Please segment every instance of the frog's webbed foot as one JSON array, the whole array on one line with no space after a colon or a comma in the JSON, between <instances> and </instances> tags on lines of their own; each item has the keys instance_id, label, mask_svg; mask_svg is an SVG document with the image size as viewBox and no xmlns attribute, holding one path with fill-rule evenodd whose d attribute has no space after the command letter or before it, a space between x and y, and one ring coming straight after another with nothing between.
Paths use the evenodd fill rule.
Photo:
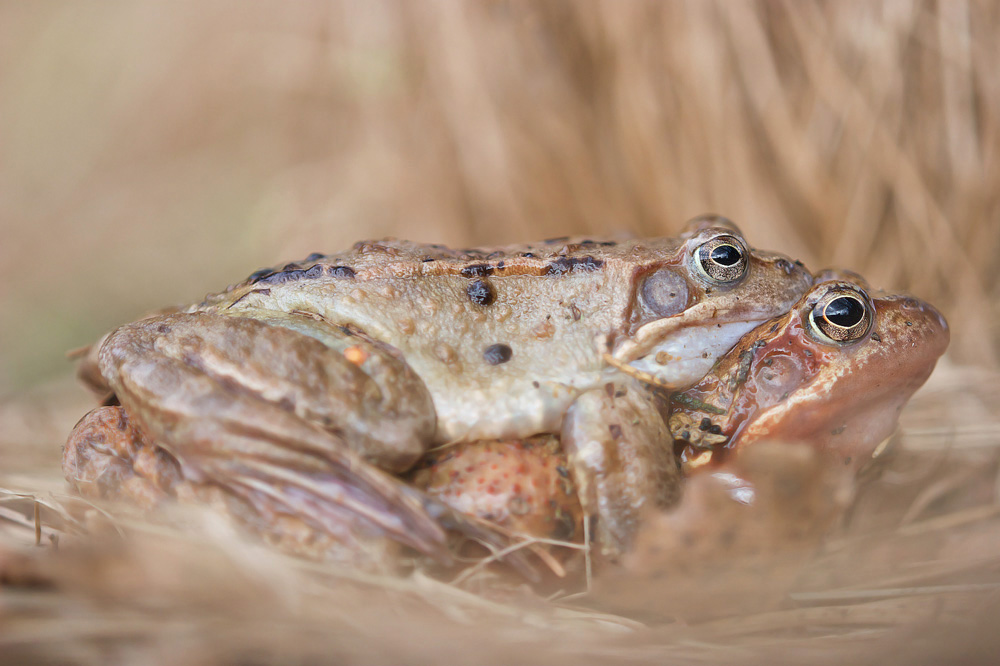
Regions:
<instances>
[{"instance_id":1,"label":"frog's webbed foot","mask_svg":"<svg viewBox=\"0 0 1000 666\"><path fill-rule=\"evenodd\" d=\"M599 545L603 554L614 557L629 549L639 525L640 515L648 508L669 506L678 499L680 491L680 472L673 450L673 440L647 388L631 379L607 383L603 388L584 392L573 402L564 419L561 436L584 512L592 527L591 536Z\"/></svg>"}]
</instances>

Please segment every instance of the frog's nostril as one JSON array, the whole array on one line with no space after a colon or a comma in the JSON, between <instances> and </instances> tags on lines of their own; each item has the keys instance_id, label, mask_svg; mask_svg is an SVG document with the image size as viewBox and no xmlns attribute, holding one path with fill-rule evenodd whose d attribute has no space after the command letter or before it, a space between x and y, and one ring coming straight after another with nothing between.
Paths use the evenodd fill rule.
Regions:
<instances>
[{"instance_id":1,"label":"frog's nostril","mask_svg":"<svg viewBox=\"0 0 1000 666\"><path fill-rule=\"evenodd\" d=\"M790 275L794 271L794 266L791 261L786 259L780 258L775 261L775 266L781 270L785 272L786 275Z\"/></svg>"}]
</instances>

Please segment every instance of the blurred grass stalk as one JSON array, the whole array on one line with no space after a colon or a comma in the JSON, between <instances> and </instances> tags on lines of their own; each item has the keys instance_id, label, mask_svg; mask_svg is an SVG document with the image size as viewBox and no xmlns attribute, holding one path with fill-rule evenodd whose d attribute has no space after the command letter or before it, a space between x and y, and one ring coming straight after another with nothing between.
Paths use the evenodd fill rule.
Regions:
<instances>
[{"instance_id":1,"label":"blurred grass stalk","mask_svg":"<svg viewBox=\"0 0 1000 666\"><path fill-rule=\"evenodd\" d=\"M572 233L669 234L689 216L714 210L737 220L757 246L785 251L815 268L836 264L862 272L875 286L911 290L943 308L953 325L953 356L960 361L996 365L1000 234L1000 45L1000 4L992 2L704 2L299 2L221 0L82 3L67 1L0 5L0 395L68 368L61 355L125 319L170 302L194 300L264 265L312 252L342 249L358 238L391 235L466 245L507 242Z\"/></svg>"}]
</instances>

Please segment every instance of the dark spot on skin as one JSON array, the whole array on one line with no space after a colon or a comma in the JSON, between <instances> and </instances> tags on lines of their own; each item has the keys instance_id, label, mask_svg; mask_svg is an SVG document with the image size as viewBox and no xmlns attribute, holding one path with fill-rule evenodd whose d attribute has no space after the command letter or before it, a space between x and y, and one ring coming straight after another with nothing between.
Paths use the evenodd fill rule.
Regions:
<instances>
[{"instance_id":1,"label":"dark spot on skin","mask_svg":"<svg viewBox=\"0 0 1000 666\"><path fill-rule=\"evenodd\" d=\"M627 393L626 389L623 388L617 391L616 390L614 397L616 398L620 398L624 397Z\"/></svg>"},{"instance_id":2,"label":"dark spot on skin","mask_svg":"<svg viewBox=\"0 0 1000 666\"><path fill-rule=\"evenodd\" d=\"M845 458L844 463L845 465L849 465L852 461L852 457L849 456Z\"/></svg>"},{"instance_id":3,"label":"dark spot on skin","mask_svg":"<svg viewBox=\"0 0 1000 666\"><path fill-rule=\"evenodd\" d=\"M460 271L460 275L467 278L476 277L485 277L491 275L494 271L493 267L486 264L475 264L462 268Z\"/></svg>"},{"instance_id":4,"label":"dark spot on skin","mask_svg":"<svg viewBox=\"0 0 1000 666\"><path fill-rule=\"evenodd\" d=\"M328 266L326 269L326 274L332 277L340 278L353 279L356 277L355 271L351 268L347 266Z\"/></svg>"},{"instance_id":5,"label":"dark spot on skin","mask_svg":"<svg viewBox=\"0 0 1000 666\"><path fill-rule=\"evenodd\" d=\"M546 244L554 244L564 242L568 240L569 236L562 236L564 237L559 237L547 239L543 241Z\"/></svg>"},{"instance_id":6,"label":"dark spot on skin","mask_svg":"<svg viewBox=\"0 0 1000 666\"><path fill-rule=\"evenodd\" d=\"M691 435L689 430L683 430L680 434L680 438L685 441L690 441Z\"/></svg>"},{"instance_id":7,"label":"dark spot on skin","mask_svg":"<svg viewBox=\"0 0 1000 666\"><path fill-rule=\"evenodd\" d=\"M872 339L877 342L881 342L882 340L878 333L877 332L873 332L871 336Z\"/></svg>"},{"instance_id":8,"label":"dark spot on skin","mask_svg":"<svg viewBox=\"0 0 1000 666\"><path fill-rule=\"evenodd\" d=\"M720 426L716 424L712 424L708 429L709 434L714 434L718 435L722 433L722 431L721 426Z\"/></svg>"},{"instance_id":9,"label":"dark spot on skin","mask_svg":"<svg viewBox=\"0 0 1000 666\"><path fill-rule=\"evenodd\" d=\"M485 280L474 280L467 285L466 291L467 295L471 302L481 306L490 306L495 300L495 291L491 284Z\"/></svg>"},{"instance_id":10,"label":"dark spot on skin","mask_svg":"<svg viewBox=\"0 0 1000 666\"><path fill-rule=\"evenodd\" d=\"M774 333L778 330L779 325L780 324L776 323L770 328L769 332L773 334Z\"/></svg>"},{"instance_id":11,"label":"dark spot on skin","mask_svg":"<svg viewBox=\"0 0 1000 666\"><path fill-rule=\"evenodd\" d=\"M524 252L519 255L520 256L524 258L534 258L535 256L533 253L529 252Z\"/></svg>"},{"instance_id":12,"label":"dark spot on skin","mask_svg":"<svg viewBox=\"0 0 1000 666\"><path fill-rule=\"evenodd\" d=\"M846 429L846 425L842 425L831 432L832 435L838 435L842 433Z\"/></svg>"},{"instance_id":13,"label":"dark spot on skin","mask_svg":"<svg viewBox=\"0 0 1000 666\"><path fill-rule=\"evenodd\" d=\"M500 260L496 265L496 270L503 270L505 266L505 264L504 260Z\"/></svg>"},{"instance_id":14,"label":"dark spot on skin","mask_svg":"<svg viewBox=\"0 0 1000 666\"><path fill-rule=\"evenodd\" d=\"M712 425L711 420L707 417L703 417L699 425L699 429L702 431L706 431Z\"/></svg>"},{"instance_id":15,"label":"dark spot on skin","mask_svg":"<svg viewBox=\"0 0 1000 666\"><path fill-rule=\"evenodd\" d=\"M326 255L318 252L314 252L309 255L303 262L312 262L317 261L321 259Z\"/></svg>"},{"instance_id":16,"label":"dark spot on skin","mask_svg":"<svg viewBox=\"0 0 1000 666\"><path fill-rule=\"evenodd\" d=\"M512 356L512 350L510 346L498 343L488 346L484 351L484 360L490 365L499 365L508 362Z\"/></svg>"},{"instance_id":17,"label":"dark spot on skin","mask_svg":"<svg viewBox=\"0 0 1000 666\"><path fill-rule=\"evenodd\" d=\"M543 274L550 275L563 275L571 272L592 271L600 269L604 264L603 260L596 259L590 256L580 258L570 257L562 257L552 262L545 267Z\"/></svg>"},{"instance_id":18,"label":"dark spot on skin","mask_svg":"<svg viewBox=\"0 0 1000 666\"><path fill-rule=\"evenodd\" d=\"M540 385L538 381L533 381L532 384L535 389L541 388L540 387Z\"/></svg>"},{"instance_id":19,"label":"dark spot on skin","mask_svg":"<svg viewBox=\"0 0 1000 666\"><path fill-rule=\"evenodd\" d=\"M619 440L622 436L622 429L620 425L616 424L609 424L609 431L611 435L614 440Z\"/></svg>"},{"instance_id":20,"label":"dark spot on skin","mask_svg":"<svg viewBox=\"0 0 1000 666\"><path fill-rule=\"evenodd\" d=\"M258 294L263 296L270 295L271 291L270 289L266 288L264 289L257 289L249 293L251 293Z\"/></svg>"},{"instance_id":21,"label":"dark spot on skin","mask_svg":"<svg viewBox=\"0 0 1000 666\"><path fill-rule=\"evenodd\" d=\"M165 324L161 324L157 326L157 332L164 335L170 332L171 330L170 326Z\"/></svg>"},{"instance_id":22,"label":"dark spot on skin","mask_svg":"<svg viewBox=\"0 0 1000 666\"><path fill-rule=\"evenodd\" d=\"M582 315L581 311L579 309L575 304L571 304L570 308L572 317L574 321L579 321Z\"/></svg>"},{"instance_id":23,"label":"dark spot on skin","mask_svg":"<svg viewBox=\"0 0 1000 666\"><path fill-rule=\"evenodd\" d=\"M556 465L556 471L562 478L567 479L569 478L569 473L566 467L562 465Z\"/></svg>"},{"instance_id":24,"label":"dark spot on skin","mask_svg":"<svg viewBox=\"0 0 1000 666\"><path fill-rule=\"evenodd\" d=\"M913 325L911 321L906 321L905 324L906 326L911 327Z\"/></svg>"},{"instance_id":25,"label":"dark spot on skin","mask_svg":"<svg viewBox=\"0 0 1000 666\"><path fill-rule=\"evenodd\" d=\"M604 385L605 392L609 398L613 398L615 389L614 384L609 382Z\"/></svg>"},{"instance_id":26,"label":"dark spot on skin","mask_svg":"<svg viewBox=\"0 0 1000 666\"><path fill-rule=\"evenodd\" d=\"M435 261L435 258L431 257L426 257L422 259L422 262L426 263Z\"/></svg>"},{"instance_id":27,"label":"dark spot on skin","mask_svg":"<svg viewBox=\"0 0 1000 666\"><path fill-rule=\"evenodd\" d=\"M313 279L321 276L324 273L322 265L316 265L308 269L299 269L283 270L267 276L257 281L262 284L282 284L303 279Z\"/></svg>"}]
</instances>

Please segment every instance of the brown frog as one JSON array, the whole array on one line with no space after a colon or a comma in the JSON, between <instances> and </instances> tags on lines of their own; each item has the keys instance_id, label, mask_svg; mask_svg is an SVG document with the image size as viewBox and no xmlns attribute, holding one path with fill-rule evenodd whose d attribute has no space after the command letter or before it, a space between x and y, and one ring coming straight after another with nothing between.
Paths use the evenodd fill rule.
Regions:
<instances>
[{"instance_id":1,"label":"brown frog","mask_svg":"<svg viewBox=\"0 0 1000 666\"><path fill-rule=\"evenodd\" d=\"M80 424L67 443L63 466L69 481L86 493L151 497L175 493L174 475L195 487L215 489L266 533L275 516L294 516L314 530L340 532L346 516L362 531L386 534L427 553L442 554L444 507L385 472L403 473L434 444L489 438L522 437L569 428L607 432L600 443L581 442L573 466L586 511L611 525L634 510L616 494L624 487L590 482L604 469L597 447L634 461L630 473L642 493L654 483L669 486L678 475L649 386L679 388L695 382L750 328L787 310L811 286L812 278L799 264L779 255L752 250L734 225L721 217L697 217L678 238L611 241L561 239L496 249L457 250L397 241L362 242L343 254L315 255L277 269L267 269L182 311L154 316L121 327L102 339L82 364L81 375L120 406L118 414L97 413ZM623 440L594 419L619 406L637 423ZM171 460L177 474L155 474L153 461ZM151 446L158 452L138 467L130 456ZM571 447L580 439L567 432L563 442Z\"/></svg>"}]
</instances>

